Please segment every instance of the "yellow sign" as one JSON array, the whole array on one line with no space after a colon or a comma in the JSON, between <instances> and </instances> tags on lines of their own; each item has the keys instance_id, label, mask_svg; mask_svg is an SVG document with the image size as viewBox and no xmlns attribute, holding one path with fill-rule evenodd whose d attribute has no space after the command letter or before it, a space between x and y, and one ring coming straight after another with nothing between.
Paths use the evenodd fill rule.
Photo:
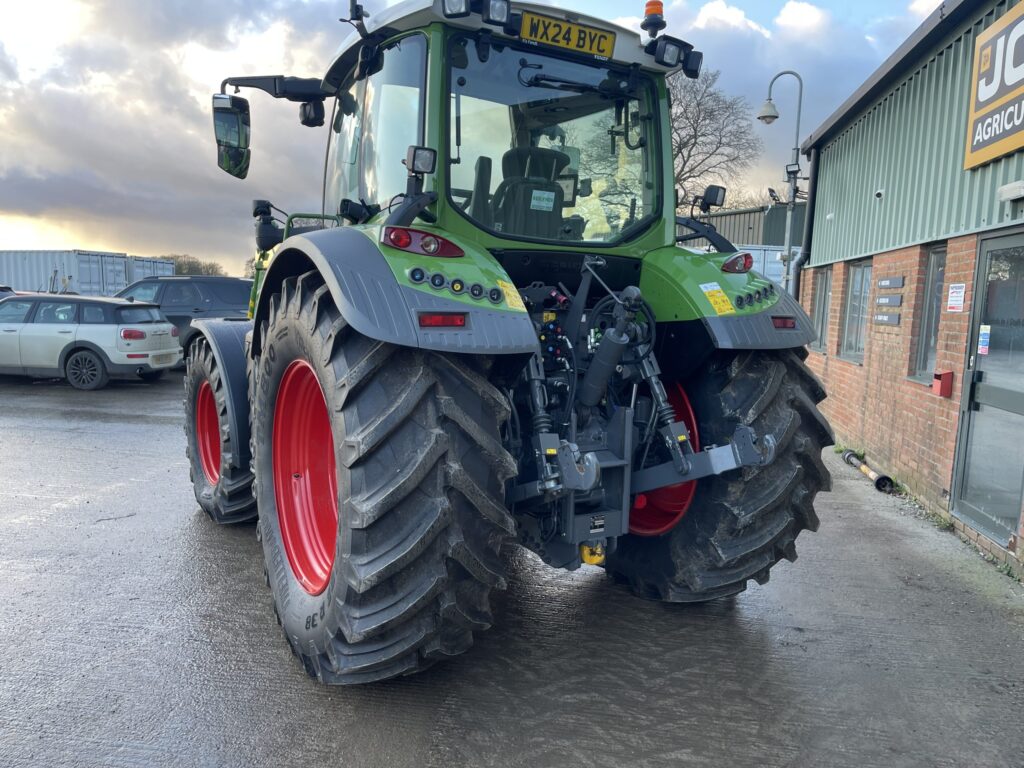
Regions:
<instances>
[{"instance_id":1,"label":"yellow sign","mask_svg":"<svg viewBox=\"0 0 1024 768\"><path fill-rule=\"evenodd\" d=\"M525 41L591 55L606 59L612 57L614 53L616 34L588 26L560 20L530 12L524 12L520 36Z\"/></svg>"},{"instance_id":2,"label":"yellow sign","mask_svg":"<svg viewBox=\"0 0 1024 768\"><path fill-rule=\"evenodd\" d=\"M1016 151L1024 147L1024 63L1016 53L1024 33L1024 3L1019 3L986 30L978 35L975 46L964 169L969 170Z\"/></svg>"},{"instance_id":3,"label":"yellow sign","mask_svg":"<svg viewBox=\"0 0 1024 768\"><path fill-rule=\"evenodd\" d=\"M498 285L504 295L506 303L513 309L525 312L526 308L520 294L514 285L506 281L498 280Z\"/></svg>"},{"instance_id":4,"label":"yellow sign","mask_svg":"<svg viewBox=\"0 0 1024 768\"><path fill-rule=\"evenodd\" d=\"M719 284L715 281L714 283L702 284L701 288L717 315L724 315L735 314L736 310L732 303Z\"/></svg>"}]
</instances>

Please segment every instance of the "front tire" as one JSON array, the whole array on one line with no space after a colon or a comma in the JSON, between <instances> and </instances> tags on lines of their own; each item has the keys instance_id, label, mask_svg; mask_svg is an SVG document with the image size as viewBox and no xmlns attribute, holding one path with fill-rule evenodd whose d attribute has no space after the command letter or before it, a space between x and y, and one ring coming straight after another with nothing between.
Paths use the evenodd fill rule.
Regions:
<instances>
[{"instance_id":1,"label":"front tire","mask_svg":"<svg viewBox=\"0 0 1024 768\"><path fill-rule=\"evenodd\" d=\"M93 391L103 388L109 381L109 374L100 356L89 350L78 350L69 357L65 366L65 374L68 382L73 388L84 391Z\"/></svg>"},{"instance_id":2,"label":"front tire","mask_svg":"<svg viewBox=\"0 0 1024 768\"><path fill-rule=\"evenodd\" d=\"M720 352L685 387L697 418L701 444L727 444L737 424L752 426L757 435L773 435L778 445L774 462L766 467L750 467L697 481L696 493L680 521L664 535L629 535L620 539L617 550L608 556L607 571L617 580L627 584L639 595L669 602L700 602L743 592L751 578L761 585L768 581L770 569L782 559L796 560L795 540L802 530L817 530L819 522L812 505L817 492L831 490L831 478L821 459L822 450L833 443L832 431L816 406L825 396L824 388L803 362L806 351L787 350L778 352Z\"/></svg>"},{"instance_id":3,"label":"front tire","mask_svg":"<svg viewBox=\"0 0 1024 768\"><path fill-rule=\"evenodd\" d=\"M416 672L471 647L474 632L490 627L489 591L506 586L498 553L515 528L503 502L504 483L515 472L515 463L499 442L500 429L510 414L507 401L468 360L373 341L348 328L317 272L285 280L281 292L271 297L267 323L261 327L262 348L254 367L253 409L255 486L261 512L260 531L275 612L292 649L310 675L330 684L364 683Z\"/></svg>"},{"instance_id":4,"label":"front tire","mask_svg":"<svg viewBox=\"0 0 1024 768\"><path fill-rule=\"evenodd\" d=\"M219 524L232 524L253 521L258 514L252 489L253 477L248 462L243 461L230 429L227 411L227 384L206 338L201 336L190 346L184 383L185 389L184 405L185 415L186 453L190 463L190 476L197 502L212 520Z\"/></svg>"}]
</instances>

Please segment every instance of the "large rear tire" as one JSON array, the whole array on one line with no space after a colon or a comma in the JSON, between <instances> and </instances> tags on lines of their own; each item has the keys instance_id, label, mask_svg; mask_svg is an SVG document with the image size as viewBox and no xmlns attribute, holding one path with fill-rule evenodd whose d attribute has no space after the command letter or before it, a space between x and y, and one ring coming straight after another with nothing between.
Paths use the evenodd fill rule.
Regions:
<instances>
[{"instance_id":1,"label":"large rear tire","mask_svg":"<svg viewBox=\"0 0 1024 768\"><path fill-rule=\"evenodd\" d=\"M500 428L510 415L507 401L476 367L478 361L399 347L368 339L347 326L318 272L286 280L280 293L271 296L267 322L261 326L261 351L253 366L253 453L262 542L275 611L291 647L309 674L329 684L363 683L416 672L471 647L474 632L490 627L489 591L506 586L498 551L514 532L514 522L503 504L504 483L515 471L514 461L500 444Z\"/></svg>"},{"instance_id":2,"label":"large rear tire","mask_svg":"<svg viewBox=\"0 0 1024 768\"><path fill-rule=\"evenodd\" d=\"M243 460L231 432L227 411L227 386L206 337L201 337L190 345L184 382L185 390L184 404L185 416L186 453L190 463L190 474L196 499L202 509L218 524L232 524L253 521L258 515L252 488L253 477L248 462Z\"/></svg>"},{"instance_id":3,"label":"large rear tire","mask_svg":"<svg viewBox=\"0 0 1024 768\"><path fill-rule=\"evenodd\" d=\"M768 582L770 569L782 559L796 560L795 538L804 530L817 531L819 521L812 506L817 492L831 489L831 478L821 459L822 450L833 443L832 431L816 406L826 396L822 385L802 361L807 352L788 350L779 352L719 353L684 387L695 412L702 445L727 443L738 423L751 426L758 435L773 435L778 446L774 462L766 467L745 469L699 480L694 497L679 522L665 534L655 536L629 535L620 539L617 550L608 556L607 571L616 579L627 584L639 595L669 602L699 602L743 592L751 578L761 584Z\"/></svg>"}]
</instances>

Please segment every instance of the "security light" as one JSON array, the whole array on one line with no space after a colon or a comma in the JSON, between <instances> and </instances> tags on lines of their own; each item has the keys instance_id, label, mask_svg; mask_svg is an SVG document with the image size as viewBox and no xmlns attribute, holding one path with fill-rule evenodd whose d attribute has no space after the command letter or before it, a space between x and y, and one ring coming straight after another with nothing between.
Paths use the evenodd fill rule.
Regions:
<instances>
[{"instance_id":1,"label":"security light","mask_svg":"<svg viewBox=\"0 0 1024 768\"><path fill-rule=\"evenodd\" d=\"M772 100L769 98L763 104L757 116L757 119L768 125L769 125L779 118L779 113Z\"/></svg>"},{"instance_id":2,"label":"security light","mask_svg":"<svg viewBox=\"0 0 1024 768\"><path fill-rule=\"evenodd\" d=\"M470 0L443 0L443 13L446 18L458 18L470 16Z\"/></svg>"},{"instance_id":3,"label":"security light","mask_svg":"<svg viewBox=\"0 0 1024 768\"><path fill-rule=\"evenodd\" d=\"M482 16L484 22L488 24L499 26L504 26L509 22L511 14L511 9L509 0L485 0L483 5Z\"/></svg>"}]
</instances>

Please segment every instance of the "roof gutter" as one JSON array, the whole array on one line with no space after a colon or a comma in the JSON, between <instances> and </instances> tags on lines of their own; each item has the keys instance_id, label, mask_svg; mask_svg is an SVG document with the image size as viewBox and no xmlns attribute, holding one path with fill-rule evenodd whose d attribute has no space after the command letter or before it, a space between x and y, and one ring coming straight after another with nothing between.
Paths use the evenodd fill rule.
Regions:
<instances>
[{"instance_id":1,"label":"roof gutter","mask_svg":"<svg viewBox=\"0 0 1024 768\"><path fill-rule=\"evenodd\" d=\"M801 286L801 271L810 258L813 237L818 171L819 150L815 147L810 151L810 169L807 206L801 252L792 263L792 294L799 303Z\"/></svg>"}]
</instances>

